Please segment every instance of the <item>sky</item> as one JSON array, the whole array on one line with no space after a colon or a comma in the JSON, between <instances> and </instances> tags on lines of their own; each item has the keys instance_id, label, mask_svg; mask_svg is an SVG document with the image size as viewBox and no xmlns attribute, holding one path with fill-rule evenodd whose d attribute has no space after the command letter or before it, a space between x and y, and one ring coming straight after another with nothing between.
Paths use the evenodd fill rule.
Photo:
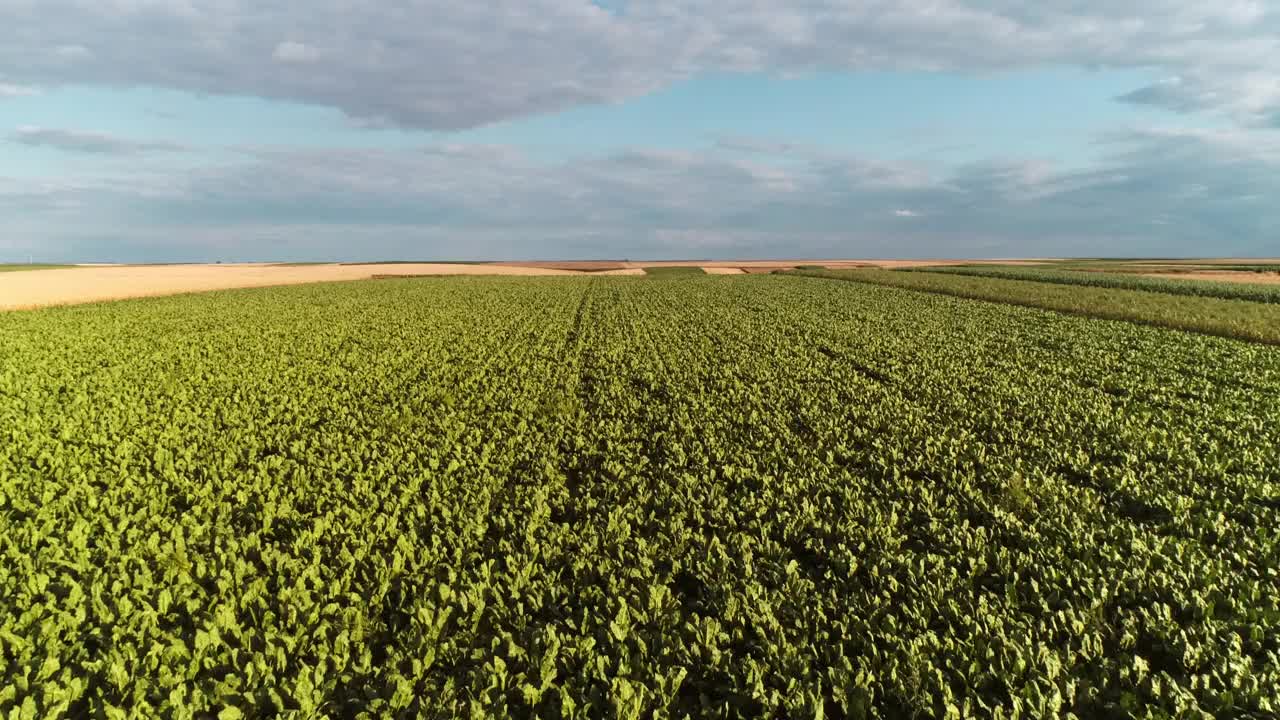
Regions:
<instances>
[{"instance_id":1,"label":"sky","mask_svg":"<svg viewBox=\"0 0 1280 720\"><path fill-rule=\"evenodd\" d=\"M1198 0L609 0L370 0L0 0L0 262L128 262L907 257L1280 256L1280 0Z\"/></svg>"}]
</instances>

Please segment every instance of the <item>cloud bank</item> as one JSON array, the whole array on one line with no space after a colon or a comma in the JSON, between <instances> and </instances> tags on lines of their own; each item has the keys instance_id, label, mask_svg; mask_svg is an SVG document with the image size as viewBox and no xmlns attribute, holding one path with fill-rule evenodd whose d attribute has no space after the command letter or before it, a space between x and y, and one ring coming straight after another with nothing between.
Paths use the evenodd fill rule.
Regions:
<instances>
[{"instance_id":1,"label":"cloud bank","mask_svg":"<svg viewBox=\"0 0 1280 720\"><path fill-rule=\"evenodd\" d=\"M988 71L1044 65L1157 69L1168 79L1125 95L1123 99L1183 111L1208 109L1242 124L1267 125L1280 117L1280 13L1263 0L1138 0L1120 4L1103 0L938 0L904 3L875 0L801 0L784 4L759 0L632 0L612 11L583 0L493 0L481 3L428 0L365 3L355 12L342 0L0 0L0 65L10 89L35 85L81 84L119 86L147 85L205 93L257 96L338 108L363 125L440 129L460 129L587 104L612 103L652 91L705 71L792 73L878 69Z\"/></svg>"},{"instance_id":2,"label":"cloud bank","mask_svg":"<svg viewBox=\"0 0 1280 720\"><path fill-rule=\"evenodd\" d=\"M129 161L96 175L77 168L102 162L69 159L63 177L38 181L0 175L0 211L8 221L0 253L78 260L128 260L608 257L937 256L1077 254L1277 254L1280 246L1280 129L1280 9L1263 0L1136 0L1125 4L1099 0L792 0L629 0L606 8L585 0L390 0L353 7L344 0L0 0L0 102L23 105L21 97L66 86L115 88L149 86L204 94L257 97L338 109L357 127L454 131L587 105L618 103L711 72L793 74L887 70L980 74L1061 66L1137 70L1158 80L1120 93L1117 101L1182 114L1183 127L1119 129L1097 138L1097 160L1068 166L999 155L1001 138L990 138L988 160L960 165L922 152L920 163L807 147L790 137L725 136L700 151L643 146L556 162L534 159L515 146L440 143L414 150L256 148L236 151L72 128L18 127L7 143Z\"/></svg>"},{"instance_id":3,"label":"cloud bank","mask_svg":"<svg viewBox=\"0 0 1280 720\"><path fill-rule=\"evenodd\" d=\"M1263 255L1276 252L1280 214L1280 133L1256 133L1170 130L1120 132L1105 140L1106 161L1084 171L1019 162L974 164L937 172L926 168L791 146L718 147L696 152L638 149L559 163L536 161L508 147L441 145L410 152L371 150L255 150L224 166L92 179L33 188L29 184L0 181L0 210L31 225L11 228L10 244L55 244L71 258L99 260L334 259L469 259L848 256L1029 256L1060 253L1068 246L1078 255L1126 253ZM108 212L126 233L113 237L98 220Z\"/></svg>"}]
</instances>

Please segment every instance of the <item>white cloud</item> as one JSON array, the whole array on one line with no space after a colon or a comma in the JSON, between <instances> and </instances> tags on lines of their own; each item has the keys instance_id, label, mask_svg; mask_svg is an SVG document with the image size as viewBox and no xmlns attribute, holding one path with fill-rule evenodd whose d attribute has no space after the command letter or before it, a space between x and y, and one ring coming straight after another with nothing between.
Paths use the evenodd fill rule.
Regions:
<instances>
[{"instance_id":1,"label":"white cloud","mask_svg":"<svg viewBox=\"0 0 1280 720\"><path fill-rule=\"evenodd\" d=\"M1184 110L1212 110L1254 125L1280 120L1280 14L1266 2L1240 0L1206 3L1195 0L937 0L889 4L874 0L796 0L784 4L747 0L634 0L618 11L604 10L588 0L493 0L476 4L441 0L366 3L355 12L346 0L187 0L181 3L129 0L0 0L0 66L19 84L155 85L197 92L259 96L336 107L363 124L454 130L583 104L606 103L646 93L701 72L724 70L762 71L786 75L816 70L921 69L982 72L1042 65L1150 68L1176 79L1131 92L1126 99Z\"/></svg>"},{"instance_id":2,"label":"white cloud","mask_svg":"<svg viewBox=\"0 0 1280 720\"><path fill-rule=\"evenodd\" d=\"M1238 71L1233 74L1224 72L1220 75L1199 73L1187 76L1174 76L1122 95L1118 99L1129 103L1152 105L1183 113L1212 110L1224 112L1244 125L1272 125L1280 110L1280 76L1270 69L1263 72Z\"/></svg>"},{"instance_id":3,"label":"white cloud","mask_svg":"<svg viewBox=\"0 0 1280 720\"><path fill-rule=\"evenodd\" d=\"M896 217L911 218L919 217L920 213L916 211L908 209L896 209L893 213Z\"/></svg>"}]
</instances>

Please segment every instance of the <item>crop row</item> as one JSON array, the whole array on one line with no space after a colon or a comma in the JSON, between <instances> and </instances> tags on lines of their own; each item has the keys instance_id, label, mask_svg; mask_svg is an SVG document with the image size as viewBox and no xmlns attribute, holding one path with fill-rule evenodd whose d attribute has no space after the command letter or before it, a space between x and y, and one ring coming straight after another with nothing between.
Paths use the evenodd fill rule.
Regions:
<instances>
[{"instance_id":1,"label":"crop row","mask_svg":"<svg viewBox=\"0 0 1280 720\"><path fill-rule=\"evenodd\" d=\"M1280 285L1272 286L1261 284L1153 277L1130 273L1079 271L1032 267L998 266L921 267L917 272L927 272L1041 282L1057 284L1119 289L1192 296L1241 300L1266 303L1280 303Z\"/></svg>"},{"instance_id":2,"label":"crop row","mask_svg":"<svg viewBox=\"0 0 1280 720\"><path fill-rule=\"evenodd\" d=\"M0 329L0 716L247 717L294 711L302 717L1052 716L1073 712L1079 717L1264 716L1280 711L1280 484L1280 357L1264 346L859 284L778 275L741 278L427 279L259 290L24 313Z\"/></svg>"},{"instance_id":3,"label":"crop row","mask_svg":"<svg viewBox=\"0 0 1280 720\"><path fill-rule=\"evenodd\" d=\"M855 270L797 270L791 272L803 276L843 280L1041 309L1108 320L1119 320L1218 336L1271 344L1280 344L1280 307L1271 304L1218 298L1156 293L1126 289L1091 287L992 277L972 277L951 273L917 272L859 269Z\"/></svg>"}]
</instances>

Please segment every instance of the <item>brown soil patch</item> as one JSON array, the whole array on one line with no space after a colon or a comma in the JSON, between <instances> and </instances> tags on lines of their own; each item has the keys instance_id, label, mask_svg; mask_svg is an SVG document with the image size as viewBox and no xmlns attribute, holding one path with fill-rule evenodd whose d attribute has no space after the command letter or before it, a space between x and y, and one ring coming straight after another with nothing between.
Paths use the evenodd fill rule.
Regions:
<instances>
[{"instance_id":1,"label":"brown soil patch","mask_svg":"<svg viewBox=\"0 0 1280 720\"><path fill-rule=\"evenodd\" d=\"M711 275L740 275L745 273L741 267L736 267L710 266L712 267L700 267L705 273Z\"/></svg>"},{"instance_id":2,"label":"brown soil patch","mask_svg":"<svg viewBox=\"0 0 1280 720\"><path fill-rule=\"evenodd\" d=\"M16 309L239 288L369 279L375 276L504 275L531 276L551 275L580 276L585 274L578 271L482 264L452 264L415 263L379 265L327 265L295 266L264 264L222 265L104 266L43 270L3 274L0 278L0 309ZM637 274L643 271L611 271Z\"/></svg>"},{"instance_id":3,"label":"brown soil patch","mask_svg":"<svg viewBox=\"0 0 1280 720\"><path fill-rule=\"evenodd\" d=\"M1146 276L1174 279L1219 281L1250 284L1263 284L1267 285L1280 284L1280 272L1271 272L1261 273L1242 271L1200 271L1196 272L1164 273L1141 273Z\"/></svg>"}]
</instances>

